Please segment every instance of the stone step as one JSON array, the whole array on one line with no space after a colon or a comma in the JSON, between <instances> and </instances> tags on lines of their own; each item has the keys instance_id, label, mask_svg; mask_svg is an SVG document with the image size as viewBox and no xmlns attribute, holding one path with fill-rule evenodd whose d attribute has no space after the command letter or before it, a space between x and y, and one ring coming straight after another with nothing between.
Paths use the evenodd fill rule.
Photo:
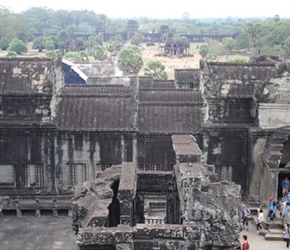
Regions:
<instances>
[{"instance_id":1,"label":"stone step","mask_svg":"<svg viewBox=\"0 0 290 250\"><path fill-rule=\"evenodd\" d=\"M283 241L284 239L282 234L275 234L267 233L265 236L265 240L270 241Z\"/></svg>"},{"instance_id":2,"label":"stone step","mask_svg":"<svg viewBox=\"0 0 290 250\"><path fill-rule=\"evenodd\" d=\"M283 229L279 229L272 228L268 229L269 233L274 234L284 235L283 234Z\"/></svg>"}]
</instances>

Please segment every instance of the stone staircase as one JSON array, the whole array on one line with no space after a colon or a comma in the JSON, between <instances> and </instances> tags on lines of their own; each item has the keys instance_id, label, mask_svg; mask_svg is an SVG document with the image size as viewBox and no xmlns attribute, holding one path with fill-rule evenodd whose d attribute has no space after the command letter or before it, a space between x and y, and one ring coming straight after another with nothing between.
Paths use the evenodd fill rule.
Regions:
<instances>
[{"instance_id":1,"label":"stone staircase","mask_svg":"<svg viewBox=\"0 0 290 250\"><path fill-rule=\"evenodd\" d=\"M263 224L263 228L265 228L265 232L267 229L267 233L265 235L265 240L276 241L283 241L283 228L280 217L279 219L278 217L276 221L271 221L267 223L264 222Z\"/></svg>"},{"instance_id":2,"label":"stone staircase","mask_svg":"<svg viewBox=\"0 0 290 250\"><path fill-rule=\"evenodd\" d=\"M260 235L263 235L267 241L283 241L283 228L280 216L279 215L277 211L276 214L276 218L275 222L272 218L268 223L267 221L267 217L268 211L266 210L264 210L264 214L265 220L262 224L263 229L260 233ZM249 218L254 225L257 218L257 209L259 208L250 208L251 212L251 217Z\"/></svg>"}]
</instances>

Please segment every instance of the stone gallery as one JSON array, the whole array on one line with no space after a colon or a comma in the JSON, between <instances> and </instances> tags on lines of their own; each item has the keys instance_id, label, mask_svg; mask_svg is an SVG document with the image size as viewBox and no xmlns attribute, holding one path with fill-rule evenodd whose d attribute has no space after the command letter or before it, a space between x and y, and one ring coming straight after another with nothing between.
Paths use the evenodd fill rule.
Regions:
<instances>
[{"instance_id":1,"label":"stone gallery","mask_svg":"<svg viewBox=\"0 0 290 250\"><path fill-rule=\"evenodd\" d=\"M290 64L265 58L249 63L225 63L201 61L199 69L176 69L174 80L154 80L149 77L102 77L88 74L88 79L81 78L79 84L74 76L74 85L65 77L63 60L58 56L52 59L32 58L0 59L0 66L0 210L2 215L53 215L66 214L71 216L73 229L77 235L79 249L230 249L237 244L239 233L239 210L242 202L257 206L267 206L269 195L278 198L281 194L280 183L290 172Z\"/></svg>"}]
</instances>

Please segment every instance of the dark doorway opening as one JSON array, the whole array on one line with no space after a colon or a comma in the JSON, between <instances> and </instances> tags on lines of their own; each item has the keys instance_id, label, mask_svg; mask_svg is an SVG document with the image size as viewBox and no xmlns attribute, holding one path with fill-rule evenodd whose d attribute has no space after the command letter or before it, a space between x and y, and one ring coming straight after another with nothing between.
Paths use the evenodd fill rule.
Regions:
<instances>
[{"instance_id":1,"label":"dark doorway opening","mask_svg":"<svg viewBox=\"0 0 290 250\"><path fill-rule=\"evenodd\" d=\"M113 191L113 196L112 201L109 206L109 215L107 220L106 227L116 227L119 223L120 225L120 203L117 197L118 193L119 183L119 181L115 181L111 187Z\"/></svg>"},{"instance_id":2,"label":"dark doorway opening","mask_svg":"<svg viewBox=\"0 0 290 250\"><path fill-rule=\"evenodd\" d=\"M280 172L278 176L278 184L277 197L279 201L282 197L282 185L281 187L282 181L286 178L284 177L288 177L289 181L290 179L290 172Z\"/></svg>"},{"instance_id":3,"label":"dark doorway opening","mask_svg":"<svg viewBox=\"0 0 290 250\"><path fill-rule=\"evenodd\" d=\"M35 216L35 210L31 210L27 209L28 210L22 210L22 215L25 216Z\"/></svg>"},{"instance_id":4,"label":"dark doorway opening","mask_svg":"<svg viewBox=\"0 0 290 250\"><path fill-rule=\"evenodd\" d=\"M17 214L16 210L7 210L3 209L2 212L3 215L6 216L16 216Z\"/></svg>"}]
</instances>

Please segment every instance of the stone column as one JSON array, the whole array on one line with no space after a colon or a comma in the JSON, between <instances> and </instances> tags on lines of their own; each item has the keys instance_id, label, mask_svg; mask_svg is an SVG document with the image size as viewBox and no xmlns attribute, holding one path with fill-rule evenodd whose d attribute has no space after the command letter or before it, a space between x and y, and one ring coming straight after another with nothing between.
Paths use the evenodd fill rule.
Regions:
<instances>
[{"instance_id":1,"label":"stone column","mask_svg":"<svg viewBox=\"0 0 290 250\"><path fill-rule=\"evenodd\" d=\"M125 136L121 135L121 157L122 163L128 160L126 160L125 143L124 138L124 137Z\"/></svg>"},{"instance_id":2,"label":"stone column","mask_svg":"<svg viewBox=\"0 0 290 250\"><path fill-rule=\"evenodd\" d=\"M132 139L132 143L133 147L131 148L133 148L132 153L133 153L132 158L134 163L137 163L137 151L138 153L137 149L137 145L138 147L137 142L137 136L138 135L134 134Z\"/></svg>"}]
</instances>

